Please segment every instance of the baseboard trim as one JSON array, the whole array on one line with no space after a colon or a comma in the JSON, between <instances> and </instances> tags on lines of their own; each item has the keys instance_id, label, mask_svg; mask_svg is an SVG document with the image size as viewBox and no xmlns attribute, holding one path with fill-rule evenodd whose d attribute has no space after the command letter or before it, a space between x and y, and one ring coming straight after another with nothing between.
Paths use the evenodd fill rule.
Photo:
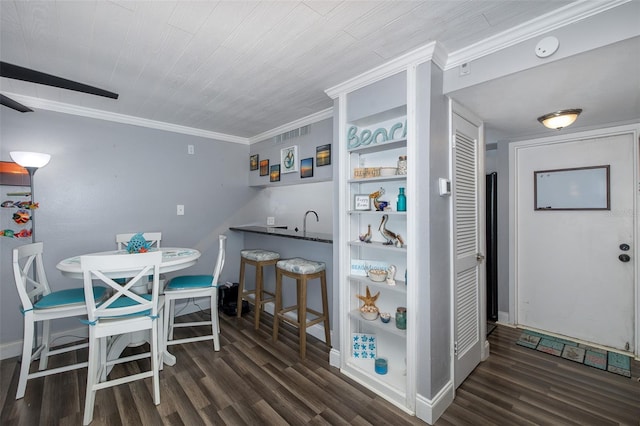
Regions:
<instances>
[{"instance_id":1,"label":"baseboard trim","mask_svg":"<svg viewBox=\"0 0 640 426\"><path fill-rule=\"evenodd\" d=\"M502 311L498 311L498 322L501 323L506 324L510 323L509 318L509 312Z\"/></svg>"},{"instance_id":2,"label":"baseboard trim","mask_svg":"<svg viewBox=\"0 0 640 426\"><path fill-rule=\"evenodd\" d=\"M52 334L52 341L56 346L69 344L79 342L85 339L88 339L88 330L87 326L77 328L58 332ZM5 343L0 346L0 360L3 360L15 357L20 357L22 354L22 347L23 339Z\"/></svg>"},{"instance_id":3,"label":"baseboard trim","mask_svg":"<svg viewBox=\"0 0 640 426\"><path fill-rule=\"evenodd\" d=\"M330 366L338 368L340 368L341 364L341 355L340 351L334 348L333 347L330 351L329 356L329 362Z\"/></svg>"},{"instance_id":4,"label":"baseboard trim","mask_svg":"<svg viewBox=\"0 0 640 426\"><path fill-rule=\"evenodd\" d=\"M419 394L416 397L416 417L426 422L431 425L433 425L450 405L453 401L455 396L454 388L452 382L448 382L435 396L434 398L430 400Z\"/></svg>"}]
</instances>

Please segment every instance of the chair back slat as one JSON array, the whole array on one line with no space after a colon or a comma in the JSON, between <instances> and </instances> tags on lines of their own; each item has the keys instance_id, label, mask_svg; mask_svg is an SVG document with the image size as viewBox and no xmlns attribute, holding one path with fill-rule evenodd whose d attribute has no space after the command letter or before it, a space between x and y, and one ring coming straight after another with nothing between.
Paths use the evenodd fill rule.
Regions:
<instances>
[{"instance_id":1,"label":"chair back slat","mask_svg":"<svg viewBox=\"0 0 640 426\"><path fill-rule=\"evenodd\" d=\"M146 241L150 243L150 248L160 248L160 244L162 237L162 232L146 232L142 234ZM116 239L117 249L120 250L126 249L127 245L131 239L137 233L122 233L116 235Z\"/></svg>"},{"instance_id":2,"label":"chair back slat","mask_svg":"<svg viewBox=\"0 0 640 426\"><path fill-rule=\"evenodd\" d=\"M142 313L148 311L153 318L157 315L159 276L159 268L162 258L162 253L158 251L144 253L104 255L86 255L80 257L81 268L83 272L85 294L89 323L94 323L101 318L117 317ZM93 280L100 280L112 290L113 294L105 301L97 305L92 296ZM152 276L152 290L150 300L131 291L132 287L143 280L146 282L148 276ZM124 284L117 283L114 279L122 277L133 277Z\"/></svg>"},{"instance_id":3,"label":"chair back slat","mask_svg":"<svg viewBox=\"0 0 640 426\"><path fill-rule=\"evenodd\" d=\"M226 241L227 237L224 235L219 235L219 246L218 255L215 268L213 274L212 286L216 287L218 284L219 278L224 266L226 255Z\"/></svg>"},{"instance_id":4,"label":"chair back slat","mask_svg":"<svg viewBox=\"0 0 640 426\"><path fill-rule=\"evenodd\" d=\"M13 249L12 256L14 279L23 309L25 311L33 309L33 305L39 297L49 295L51 292L45 273L43 261L43 242L36 242L38 243L27 244ZM35 268L35 278L33 274Z\"/></svg>"}]
</instances>

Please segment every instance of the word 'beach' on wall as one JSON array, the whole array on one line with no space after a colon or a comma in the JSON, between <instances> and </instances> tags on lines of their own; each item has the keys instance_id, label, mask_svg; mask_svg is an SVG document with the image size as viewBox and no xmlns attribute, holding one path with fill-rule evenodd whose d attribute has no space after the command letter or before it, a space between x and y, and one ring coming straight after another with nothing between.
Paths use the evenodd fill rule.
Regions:
<instances>
[{"instance_id":1,"label":"word 'beach' on wall","mask_svg":"<svg viewBox=\"0 0 640 426\"><path fill-rule=\"evenodd\" d=\"M406 120L403 122L398 122L392 125L388 130L383 127L377 129L373 131L369 129L362 129L361 132L357 126L351 126L347 132L347 137L348 149L353 149L362 146L366 146L373 144L382 143L399 139L406 138Z\"/></svg>"}]
</instances>

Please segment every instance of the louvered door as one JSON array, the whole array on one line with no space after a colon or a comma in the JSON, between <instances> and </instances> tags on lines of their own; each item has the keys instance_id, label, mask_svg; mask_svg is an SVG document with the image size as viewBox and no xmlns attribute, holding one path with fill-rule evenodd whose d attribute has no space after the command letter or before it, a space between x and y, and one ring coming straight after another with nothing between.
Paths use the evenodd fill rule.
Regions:
<instances>
[{"instance_id":1,"label":"louvered door","mask_svg":"<svg viewBox=\"0 0 640 426\"><path fill-rule=\"evenodd\" d=\"M481 301L482 263L483 257L481 248L480 227L481 218L480 213L481 201L479 184L479 128L458 115L453 114L453 180L452 190L454 214L453 234L454 246L454 357L455 383L456 389L481 360L483 340L481 322L482 314Z\"/></svg>"}]
</instances>

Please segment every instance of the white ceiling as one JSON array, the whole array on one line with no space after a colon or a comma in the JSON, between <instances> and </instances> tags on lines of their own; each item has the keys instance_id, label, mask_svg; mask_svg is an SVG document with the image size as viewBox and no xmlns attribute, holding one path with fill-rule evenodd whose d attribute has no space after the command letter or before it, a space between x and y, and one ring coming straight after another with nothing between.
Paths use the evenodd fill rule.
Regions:
<instances>
[{"instance_id":1,"label":"white ceiling","mask_svg":"<svg viewBox=\"0 0 640 426\"><path fill-rule=\"evenodd\" d=\"M89 84L118 93L119 99L113 100L0 77L0 88L3 92L58 102L213 132L242 137L252 137L330 107L334 104L324 90L429 42L436 41L448 52L454 52L572 3L564 0L372 1L155 1L60 1L31 2L2 0L0 4L0 60ZM524 78L537 95L543 90L526 72L457 93L469 108L480 110L488 125L499 129L517 121L516 113L528 118L524 105L514 108L506 100L515 78ZM584 106L583 99L568 99L566 107ZM603 72L610 72L612 67L599 61ZM0 114L18 113L1 107ZM550 74L556 65L550 64L544 67ZM550 92L557 98L562 93Z\"/></svg>"}]
</instances>

